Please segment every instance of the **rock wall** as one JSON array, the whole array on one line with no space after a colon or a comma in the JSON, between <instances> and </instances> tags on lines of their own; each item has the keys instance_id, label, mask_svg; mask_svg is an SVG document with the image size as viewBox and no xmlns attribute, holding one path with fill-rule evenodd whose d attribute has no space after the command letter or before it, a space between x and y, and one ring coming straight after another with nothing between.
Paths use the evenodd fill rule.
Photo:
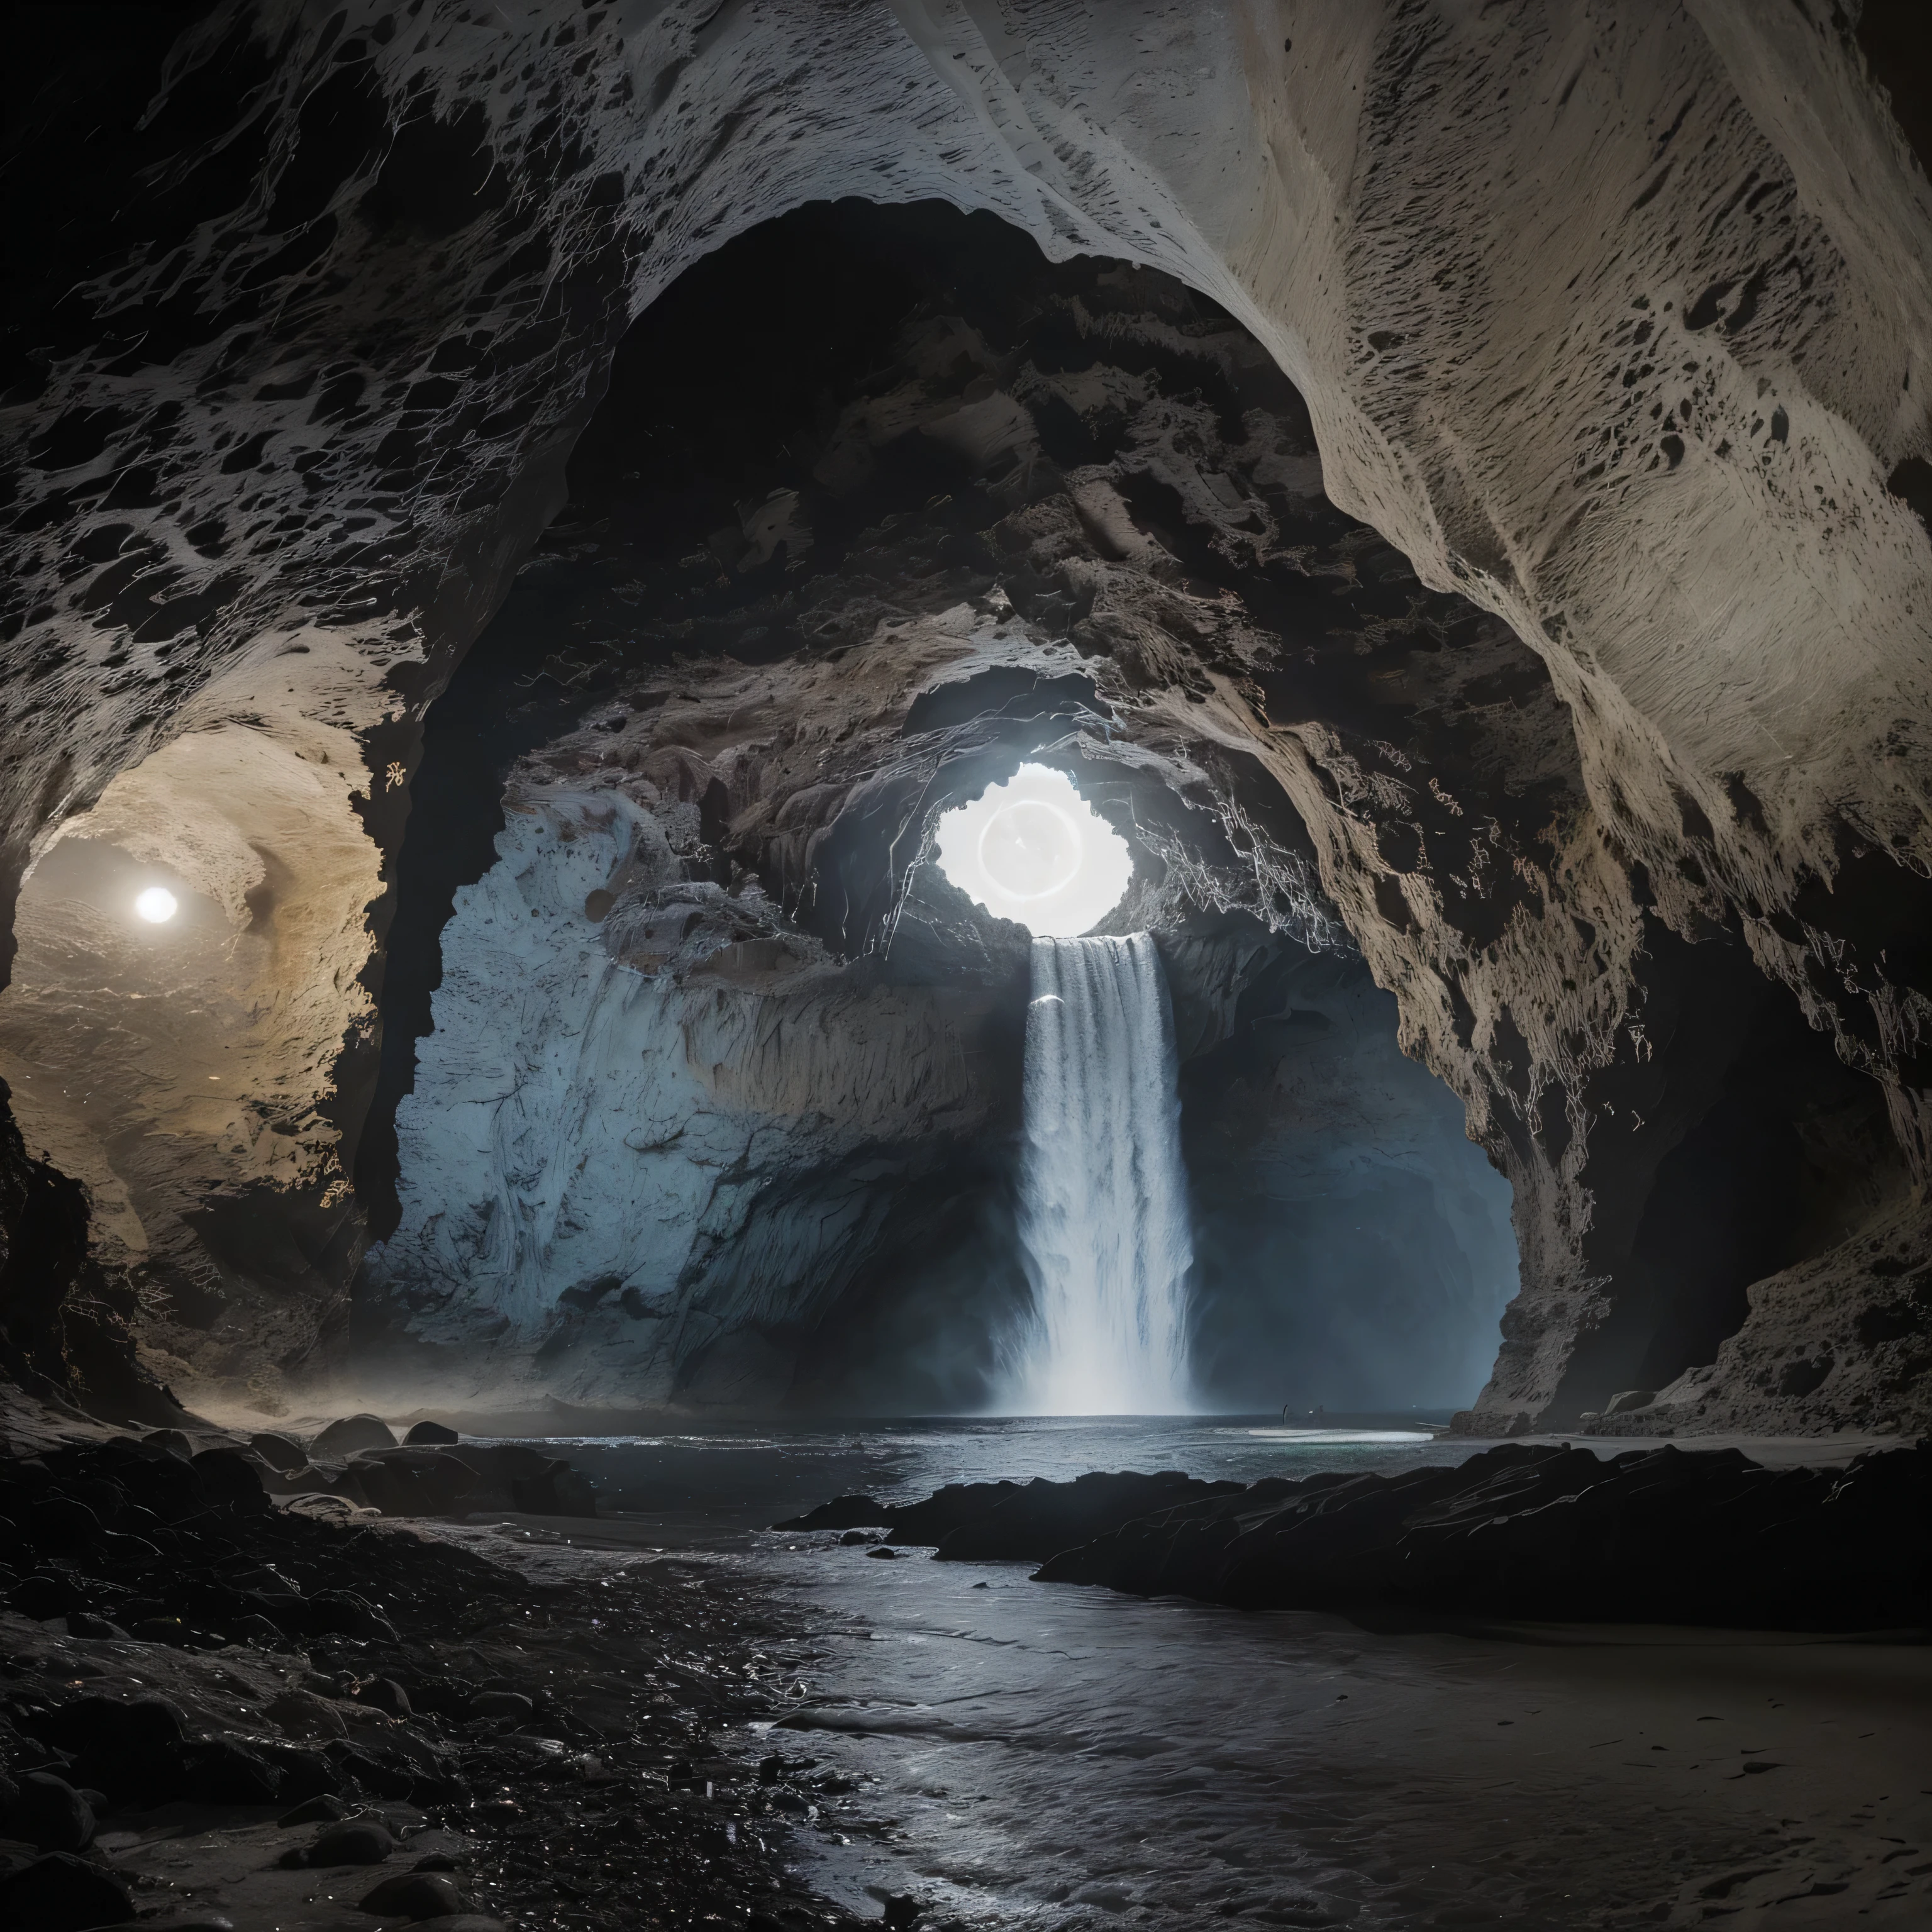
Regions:
<instances>
[{"instance_id":1,"label":"rock wall","mask_svg":"<svg viewBox=\"0 0 1932 1932\"><path fill-rule=\"evenodd\" d=\"M605 410L580 454L572 505L452 694L466 719L488 709L472 686L573 683L601 694L578 724L516 766L494 865L456 892L434 1010L398 1118L400 1223L368 1268L402 1331L434 1348L490 1337L478 1377L537 1378L575 1399L803 1400L850 1406L979 1406L1018 1295L1010 1218L1025 947L954 895L922 856L936 814L1028 757L1059 762L1133 839L1138 874L1118 924L1160 931L1178 1010L1201 1253L1198 1351L1208 1394L1233 1406L1454 1402L1480 1384L1516 1275L1505 1186L1468 1139L1454 1095L1398 1050L1394 1000L1375 990L1312 880L1308 836L1253 764L1144 700L1142 666L1245 615L1248 602L1187 574L1264 567L1265 586L1302 601L1301 650L1354 658L1383 624L1409 645L1412 580L1378 593L1362 581L1362 532L1323 505L1300 406L1247 339L1159 276L1048 266L955 217L910 228L850 210L735 246L711 273L764 287L792 263L932 250L935 286L897 291L854 400L717 446L694 338L716 338L721 288L694 290L626 347ZM750 1100L762 1044L874 1011L893 998L992 1003L968 1102L885 1119L850 1079L826 1085L823 1114ZM625 1025L686 1028L723 982L762 1018L729 1040L728 1078L693 1082L675 1034L645 1066L584 1017L613 1000ZM721 1110L734 1154L726 1196L773 1203L723 1246L709 1232ZM702 434L683 446L676 409L636 373L673 368ZM440 736L423 784L451 784L468 744ZM719 350L714 380L727 392L758 351L750 339ZM860 1214L839 1151L859 1145L870 1187ZM1467 606L1438 599L1438 622L1475 622ZM531 829L562 808L578 836ZM668 443L658 476L627 466ZM776 503L788 535L759 541ZM781 447L795 469L759 469Z\"/></svg>"},{"instance_id":2,"label":"rock wall","mask_svg":"<svg viewBox=\"0 0 1932 1932\"><path fill-rule=\"evenodd\" d=\"M571 782L513 784L498 865L457 898L432 1035L397 1124L404 1184L400 1226L371 1256L370 1274L432 1345L503 1344L466 1354L459 1371L508 1389L528 1376L570 1399L768 1400L788 1392L798 1350L879 1244L908 1192L958 1184L944 1171L1017 1102L1015 1036L1024 992L1012 982L908 987L860 982L783 930L760 889L688 880L664 832L682 828L686 856L695 848L698 810L643 778L611 783L608 771Z\"/></svg>"},{"instance_id":3,"label":"rock wall","mask_svg":"<svg viewBox=\"0 0 1932 1932\"><path fill-rule=\"evenodd\" d=\"M1195 573L1202 544L1232 572L1312 458L1259 434L1245 469L1147 455L1138 493L1078 474L1003 539L1013 570L1052 578L1079 614L1070 633L1149 734L1209 747L1301 818L1324 891L1401 1010L1403 1042L1451 1083L1515 1186L1526 1279L1478 1426L1561 1420L1605 1402L1650 1353L1655 1293L1633 1260L1650 1181L1724 1078L1728 963L1778 981L1881 1094L1910 1184L1925 1178L1925 653L1932 542L1911 503L1927 465L1930 190L1864 68L1852 14L1711 0L1635 8L1394 0L1353 8L908 4L398 8L238 2L114 44L45 24L9 159L47 241L7 327L0 872L7 896L65 822L125 774L143 862L196 879L221 813L215 778L237 732L264 754L251 784L286 836L258 874L328 939L234 1117L292 1119L308 1141L248 1212L302 1235L349 1172L378 1048L366 1018L422 715L564 494L561 474L628 320L730 234L814 196L943 197L1015 223L1052 256L1102 255L1164 269L1221 304L1302 392L1329 498L1393 542L1424 585L1468 603L1373 610L1353 656L1324 654L1276 600ZM1911 1206L1826 1275L1766 1278L1720 1374L1732 1414L1905 1423L1922 1413L1921 1346L1813 1333L1812 1298L1878 1309L1927 1256ZM1024 397L995 369L949 430L965 454L1008 442ZM1414 596L1395 553L1366 544L1343 561L1398 605ZM96 73L105 134L72 184L70 115ZM227 1116L197 1126L171 1199L192 1195ZM821 851L831 795L802 812L795 855ZM238 852L214 898L244 905L259 879ZM200 774L166 808L156 755ZM838 911L856 946L880 915L848 896ZM1795 1361L1833 1365L1804 1393L1777 1396ZM360 1235L340 1220L320 1244L346 1265ZM784 506L746 540L776 548Z\"/></svg>"}]
</instances>

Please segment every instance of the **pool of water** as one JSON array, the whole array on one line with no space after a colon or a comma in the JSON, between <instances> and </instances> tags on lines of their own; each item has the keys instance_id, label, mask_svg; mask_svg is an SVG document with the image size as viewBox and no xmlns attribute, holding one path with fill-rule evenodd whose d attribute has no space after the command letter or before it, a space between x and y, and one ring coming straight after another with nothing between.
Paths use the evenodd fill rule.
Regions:
<instances>
[{"instance_id":1,"label":"pool of water","mask_svg":"<svg viewBox=\"0 0 1932 1932\"><path fill-rule=\"evenodd\" d=\"M743 1535L842 1494L865 1493L889 1503L916 1499L950 1482L1070 1478L1090 1470L1180 1470L1198 1478L1244 1481L1340 1468L1394 1471L1425 1462L1456 1462L1488 1444L1435 1436L1427 1424L1358 1428L1285 1427L1276 1418L1031 1418L866 1422L845 1427L784 1425L636 1436L557 1439L551 1445L592 1478L604 1506L649 1519L673 1542L743 1547Z\"/></svg>"},{"instance_id":2,"label":"pool of water","mask_svg":"<svg viewBox=\"0 0 1932 1932\"><path fill-rule=\"evenodd\" d=\"M1259 1615L1029 1581L1029 1564L938 1564L921 1551L882 1562L832 1539L764 1528L843 1492L903 1501L950 1481L1165 1468L1236 1479L1459 1460L1485 1445L1436 1438L1423 1429L1285 1429L1276 1418L971 1420L729 1430L557 1442L625 1515L627 1536L737 1574L786 1604L802 1636L776 1648L785 1719L753 1726L742 1748L800 1762L802 1783L833 1772L855 1784L783 1831L786 1854L822 1891L868 1914L889 1894L908 1892L986 1932L1175 1931L1228 1919L1270 1926L1604 1928L1702 1924L1718 1900L1742 1923L1808 1929L1932 1923L1932 1858L1888 1864L1901 1846L1932 1844L1922 1771L1932 1739L1932 1666L1925 1649L1720 1633L1602 1629L1496 1634L1373 1634L1334 1616Z\"/></svg>"}]
</instances>

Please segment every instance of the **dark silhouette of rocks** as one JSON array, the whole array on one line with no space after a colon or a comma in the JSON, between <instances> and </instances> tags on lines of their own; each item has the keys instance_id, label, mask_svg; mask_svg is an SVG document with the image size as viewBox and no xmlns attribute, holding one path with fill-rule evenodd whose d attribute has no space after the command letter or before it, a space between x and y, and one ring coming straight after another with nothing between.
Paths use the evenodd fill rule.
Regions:
<instances>
[{"instance_id":1,"label":"dark silhouette of rocks","mask_svg":"<svg viewBox=\"0 0 1932 1932\"><path fill-rule=\"evenodd\" d=\"M343 1418L323 1428L310 1445L310 1458L345 1456L364 1450L397 1447L396 1436L380 1418L365 1413Z\"/></svg>"},{"instance_id":2,"label":"dark silhouette of rocks","mask_svg":"<svg viewBox=\"0 0 1932 1932\"><path fill-rule=\"evenodd\" d=\"M302 1468L308 1463L308 1454L301 1444L287 1436L278 1432L260 1432L250 1436L249 1447L255 1454L276 1471L286 1472Z\"/></svg>"},{"instance_id":3,"label":"dark silhouette of rocks","mask_svg":"<svg viewBox=\"0 0 1932 1932\"><path fill-rule=\"evenodd\" d=\"M78 1852L84 1850L94 1837L96 1820L88 1800L64 1780L47 1772L28 1772L19 1780L14 1796L0 1824L0 1835L24 1840L44 1852Z\"/></svg>"},{"instance_id":4,"label":"dark silhouette of rocks","mask_svg":"<svg viewBox=\"0 0 1932 1932\"><path fill-rule=\"evenodd\" d=\"M1190 1481L1177 1476L1087 1475L1072 1482L956 1485L901 1509L849 1496L776 1527L794 1531L883 1523L892 1544L929 1545L940 1560L1034 1561L1036 1581L1099 1584L1144 1596L1175 1595L1250 1608L1567 1621L1642 1622L1821 1630L1916 1628L1932 1624L1932 1446L1866 1452L1842 1469L1766 1469L1737 1450L1636 1449L1607 1461L1582 1448L1505 1443L1454 1466L1429 1466L1392 1476L1337 1472L1241 1484Z\"/></svg>"},{"instance_id":5,"label":"dark silhouette of rocks","mask_svg":"<svg viewBox=\"0 0 1932 1932\"><path fill-rule=\"evenodd\" d=\"M1040 1478L1024 1485L1010 1481L947 1485L922 1502L896 1507L883 1505L868 1496L848 1496L772 1526L778 1531L800 1531L886 1526L889 1544L932 1546L941 1561L1034 1560L1150 1513L1236 1493L1243 1486L1231 1482L1207 1482L1170 1471L1151 1474L1089 1473L1064 1484Z\"/></svg>"},{"instance_id":6,"label":"dark silhouette of rocks","mask_svg":"<svg viewBox=\"0 0 1932 1932\"><path fill-rule=\"evenodd\" d=\"M302 1863L314 1867L376 1864L387 1859L396 1847L394 1838L384 1826L369 1820L340 1823L324 1831L298 1855Z\"/></svg>"},{"instance_id":7,"label":"dark silhouette of rocks","mask_svg":"<svg viewBox=\"0 0 1932 1932\"><path fill-rule=\"evenodd\" d=\"M454 1879L438 1873L419 1871L398 1874L382 1880L360 1900L358 1910L372 1914L416 1920L448 1919L466 1911L470 1901Z\"/></svg>"},{"instance_id":8,"label":"dark silhouette of rocks","mask_svg":"<svg viewBox=\"0 0 1932 1932\"><path fill-rule=\"evenodd\" d=\"M371 1922L406 1918L502 1932L493 1908L613 1882L667 1922L693 1922L715 1910L742 1926L754 1909L799 1909L802 1894L776 1868L777 1822L806 1820L812 1806L786 1782L767 1789L710 1733L766 1713L766 1694L742 1660L764 1614L748 1604L731 1612L677 1580L537 1584L464 1550L356 1515L278 1507L236 1480L254 1461L226 1448L185 1456L142 1438L73 1442L0 1462L0 1514L18 1530L0 1552L0 1585L15 1646L23 1626L50 1660L0 1654L0 1836L14 1841L0 1866L0 1924L74 1931L137 1922L132 1897L95 1828L174 1805L216 1818L253 1817L301 1835L271 1864L308 1874L398 1864L404 1833L382 1807L448 1822L473 1850L418 1856L358 1895ZM552 1484L568 1466L530 1452L487 1449L480 1460L505 1484ZM201 1715L245 1659L267 1674L242 1723L224 1725ZM604 1806L621 1790L633 1810L621 1846L603 1836ZM856 1922L812 1900L810 1922L844 1929ZM764 1837L728 1832L720 1821L770 1816ZM664 1675L666 1647L704 1667ZM400 1448L375 1456L434 1456L435 1449ZM179 1698L127 1684L178 1684Z\"/></svg>"},{"instance_id":9,"label":"dark silhouette of rocks","mask_svg":"<svg viewBox=\"0 0 1932 1932\"><path fill-rule=\"evenodd\" d=\"M87 1932L88 1928L125 1923L134 1918L134 1909L128 1891L99 1867L70 1853L53 1852L0 1879L0 1922L31 1932Z\"/></svg>"}]
</instances>

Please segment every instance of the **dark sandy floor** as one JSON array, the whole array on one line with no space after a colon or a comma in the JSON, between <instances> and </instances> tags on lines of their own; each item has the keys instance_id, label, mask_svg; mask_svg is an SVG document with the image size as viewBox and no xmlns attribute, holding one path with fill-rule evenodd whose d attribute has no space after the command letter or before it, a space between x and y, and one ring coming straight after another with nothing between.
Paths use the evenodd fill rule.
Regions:
<instances>
[{"instance_id":1,"label":"dark sandy floor","mask_svg":"<svg viewBox=\"0 0 1932 1932\"><path fill-rule=\"evenodd\" d=\"M176 1802L106 1807L89 1856L127 1886L140 1917L160 1928L215 1916L243 1932L335 1932L404 1922L358 1909L375 1884L427 1858L446 1865L477 1913L527 1932L654 1926L806 1932L850 1922L784 1876L781 1855L788 1828L813 1802L790 1780L760 1781L758 1736L746 1724L775 1701L766 1638L786 1635L736 1580L720 1585L699 1566L580 1546L566 1524L496 1528L382 1526L372 1533L413 1543L419 1536L468 1546L506 1568L506 1587L440 1631L414 1628L400 1614L397 1640L322 1640L303 1649L234 1645L214 1650L66 1634L65 1622L0 1613L0 1708L16 1772L32 1758L35 1712L76 1696L167 1697L182 1711L190 1736L429 1748L460 1775L460 1790L428 1780L404 1798L352 1789L344 1810L380 1820L399 1842L380 1866L285 1870L282 1856L316 1839L324 1824L278 1825L280 1807ZM437 1684L506 1689L531 1699L535 1711L495 1720L389 1716L367 1700L368 1680L379 1676L416 1689Z\"/></svg>"},{"instance_id":2,"label":"dark sandy floor","mask_svg":"<svg viewBox=\"0 0 1932 1932\"><path fill-rule=\"evenodd\" d=\"M414 1736L459 1771L461 1790L350 1791L399 1841L381 1867L289 1870L280 1861L320 1827L277 1824L280 1807L160 1803L105 1814L93 1848L156 1930L218 1916L240 1932L342 1932L392 1922L358 1909L374 1882L426 1858L447 1866L477 1912L516 1932L602 1932L652 1926L774 1932L878 1922L888 1898L920 1900L921 1924L989 1932L1164 1932L1221 1922L1401 1932L1469 1924L1579 1932L1724 1924L1802 1931L1932 1925L1932 1647L1721 1631L1564 1626L1372 1632L1336 1616L1258 1614L1028 1581L1026 1565L936 1564L917 1551L880 1563L828 1536L758 1536L752 1500L702 1536L680 1517L356 1525L393 1552L449 1546L489 1558L500 1579L474 1598L392 1603L396 1636L200 1649L68 1634L64 1621L0 1614L0 1712L26 1725L34 1708L78 1695L168 1696L203 1735L361 1744ZM532 1698L526 1717L385 1714L367 1688L380 1677L407 1684L509 1690Z\"/></svg>"}]
</instances>

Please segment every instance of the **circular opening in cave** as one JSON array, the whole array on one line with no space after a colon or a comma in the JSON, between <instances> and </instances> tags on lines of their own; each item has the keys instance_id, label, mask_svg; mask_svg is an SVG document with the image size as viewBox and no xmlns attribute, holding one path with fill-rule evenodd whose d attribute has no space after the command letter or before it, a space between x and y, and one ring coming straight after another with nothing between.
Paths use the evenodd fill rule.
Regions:
<instances>
[{"instance_id":1,"label":"circular opening in cave","mask_svg":"<svg viewBox=\"0 0 1932 1932\"><path fill-rule=\"evenodd\" d=\"M1030 762L1020 766L1012 778L940 816L935 835L938 863L946 880L994 916L1022 925L1036 937L1074 937L1088 932L1120 902L1131 880L1133 862L1126 841L1094 812L1064 772Z\"/></svg>"}]
</instances>

